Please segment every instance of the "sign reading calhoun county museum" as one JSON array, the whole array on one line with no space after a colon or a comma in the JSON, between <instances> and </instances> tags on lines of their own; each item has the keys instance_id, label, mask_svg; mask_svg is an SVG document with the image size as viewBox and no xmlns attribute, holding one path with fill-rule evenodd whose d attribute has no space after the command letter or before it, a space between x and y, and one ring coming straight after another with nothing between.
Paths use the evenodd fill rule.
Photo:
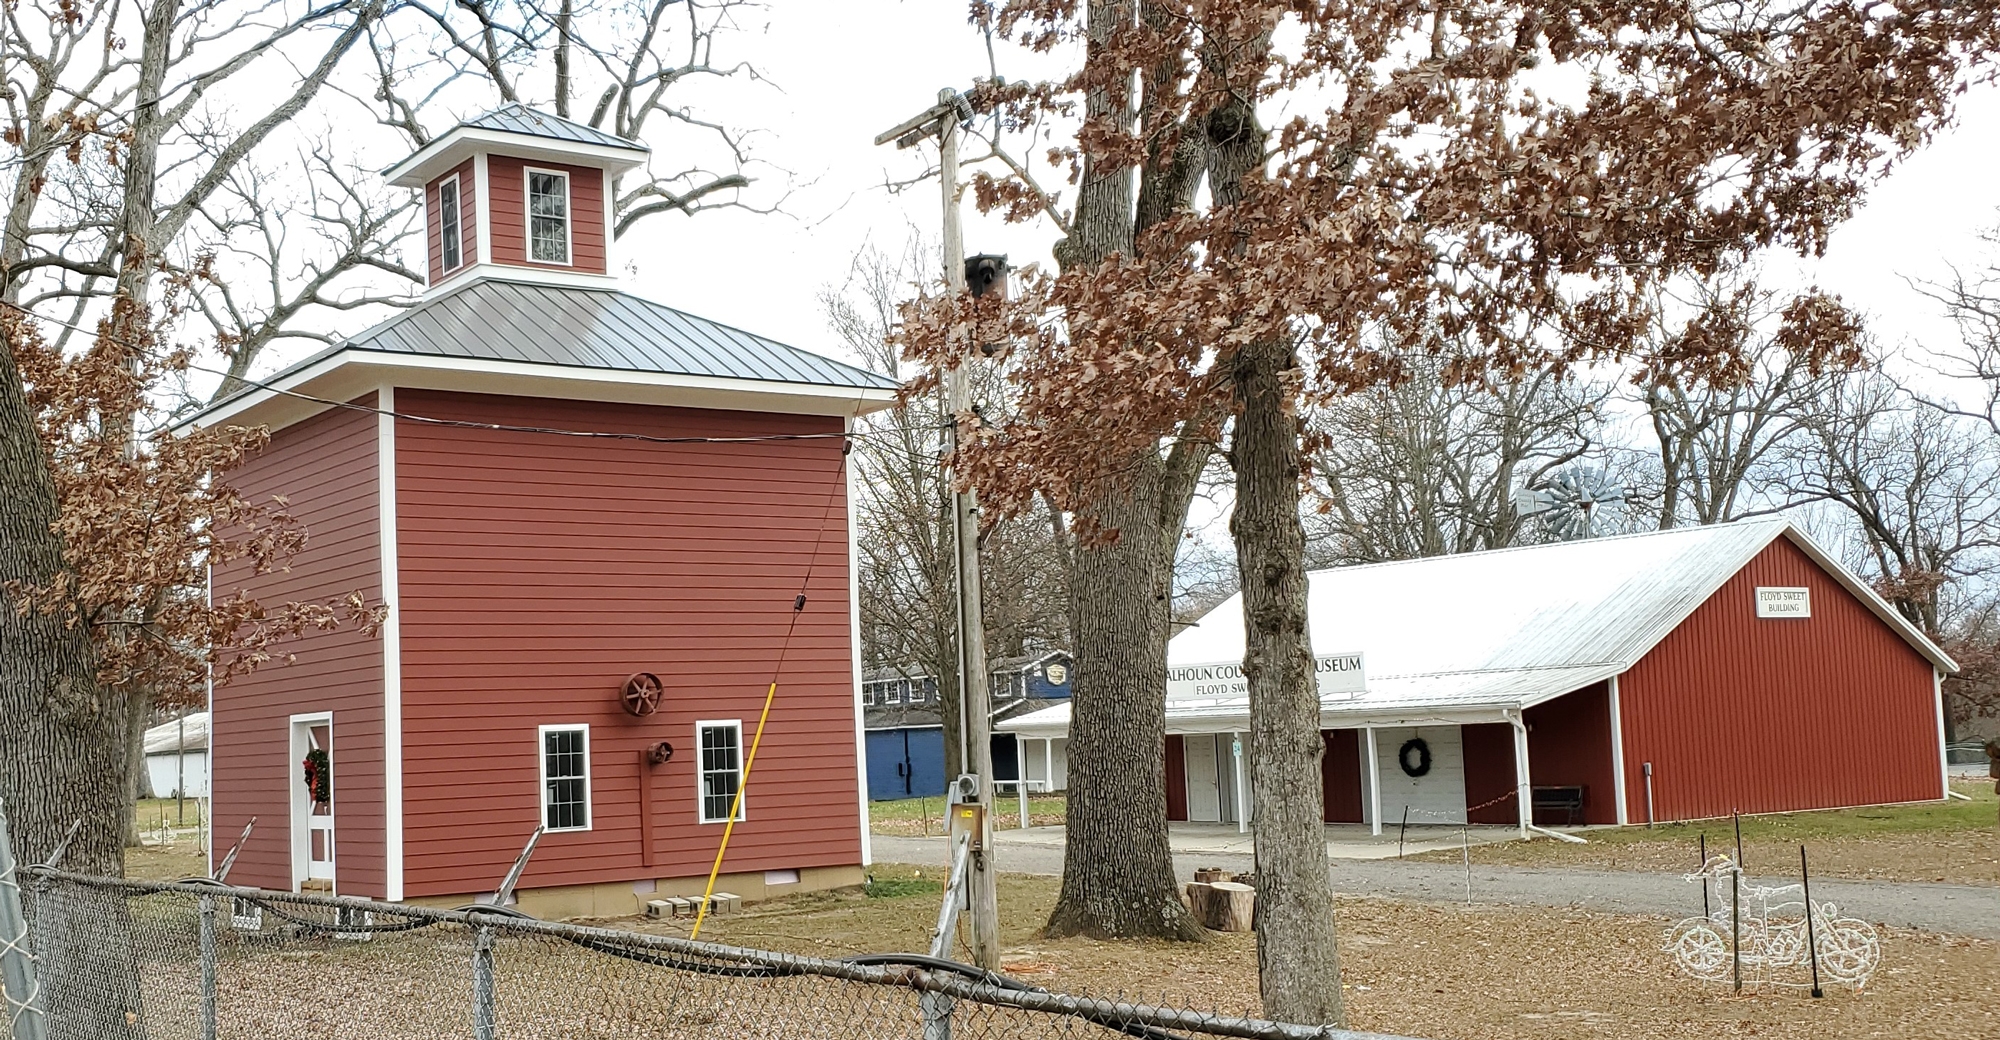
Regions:
<instances>
[{"instance_id":1,"label":"sign reading calhoun county museum","mask_svg":"<svg viewBox=\"0 0 2000 1040\"><path fill-rule=\"evenodd\" d=\"M1167 671L1166 694L1168 698L1247 696L1248 688L1239 660L1176 666L1170 666ZM1353 696L1365 692L1364 656L1359 653L1321 655L1315 658L1318 690L1321 696Z\"/></svg>"}]
</instances>

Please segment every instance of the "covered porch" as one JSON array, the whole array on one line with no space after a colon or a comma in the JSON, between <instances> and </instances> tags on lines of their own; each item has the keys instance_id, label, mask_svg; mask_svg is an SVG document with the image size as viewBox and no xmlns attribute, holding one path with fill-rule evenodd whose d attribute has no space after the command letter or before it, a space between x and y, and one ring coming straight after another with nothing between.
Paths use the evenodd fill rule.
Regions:
<instances>
[{"instance_id":1,"label":"covered porch","mask_svg":"<svg viewBox=\"0 0 2000 1040\"><path fill-rule=\"evenodd\" d=\"M1343 835L1364 831L1371 840L1404 830L1449 828L1455 846L1460 827L1506 827L1515 838L1538 833L1569 838L1555 828L1626 823L1617 718L1615 676L1561 692L1486 703L1415 704L1410 697L1381 698L1383 682L1358 699L1322 700L1322 737L1326 745L1321 767L1324 820ZM1166 714L1165 778L1169 820L1176 826L1247 836L1257 797L1250 782L1247 697L1170 699ZM1067 736L1068 704L1012 720L1006 727L1027 738Z\"/></svg>"}]
</instances>

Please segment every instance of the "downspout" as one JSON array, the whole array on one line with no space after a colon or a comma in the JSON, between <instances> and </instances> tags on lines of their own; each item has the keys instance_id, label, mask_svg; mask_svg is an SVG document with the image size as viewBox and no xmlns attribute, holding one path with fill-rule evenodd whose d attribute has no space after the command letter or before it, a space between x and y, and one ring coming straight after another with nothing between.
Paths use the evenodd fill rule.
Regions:
<instances>
[{"instance_id":1,"label":"downspout","mask_svg":"<svg viewBox=\"0 0 2000 1040\"><path fill-rule=\"evenodd\" d=\"M1517 711L1505 715L1514 732L1520 835L1523 840L1529 839L1532 834L1539 834L1569 843L1586 844L1584 838L1539 827L1532 822L1532 793L1527 731L1523 712Z\"/></svg>"}]
</instances>

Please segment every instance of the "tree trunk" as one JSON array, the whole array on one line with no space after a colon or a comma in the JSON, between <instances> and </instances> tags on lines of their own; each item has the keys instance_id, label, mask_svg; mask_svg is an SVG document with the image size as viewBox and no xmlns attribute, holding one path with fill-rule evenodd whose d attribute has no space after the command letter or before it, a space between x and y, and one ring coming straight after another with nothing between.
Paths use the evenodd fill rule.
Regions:
<instances>
[{"instance_id":1,"label":"tree trunk","mask_svg":"<svg viewBox=\"0 0 2000 1040\"><path fill-rule=\"evenodd\" d=\"M1320 708L1307 620L1307 581L1304 566L1304 533L1299 514L1301 467L1298 417L1289 407L1282 377L1299 366L1295 352L1285 344L1266 341L1243 348L1231 362L1239 410L1231 451L1236 476L1236 500L1231 526L1238 556L1245 633L1244 674L1248 682L1251 733L1250 778L1255 801L1252 823L1255 849L1259 978L1264 1013L1273 1019L1310 1024L1344 1025L1333 899L1323 820Z\"/></svg>"},{"instance_id":2,"label":"tree trunk","mask_svg":"<svg viewBox=\"0 0 2000 1040\"><path fill-rule=\"evenodd\" d=\"M1091 520L1119 532L1114 543L1077 545L1073 555L1071 622L1075 644L1063 885L1045 932L1052 936L1203 938L1205 934L1184 907L1176 886L1167 834L1164 749L1164 668L1172 560L1161 532L1166 465L1156 453L1145 452L1123 467L1130 479L1101 484Z\"/></svg>"}]
</instances>

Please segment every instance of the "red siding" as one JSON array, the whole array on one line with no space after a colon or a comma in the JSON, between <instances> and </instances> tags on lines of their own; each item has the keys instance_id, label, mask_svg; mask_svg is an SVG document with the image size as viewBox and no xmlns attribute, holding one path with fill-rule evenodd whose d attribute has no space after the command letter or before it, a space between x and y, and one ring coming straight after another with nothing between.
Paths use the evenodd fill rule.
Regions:
<instances>
[{"instance_id":1,"label":"red siding","mask_svg":"<svg viewBox=\"0 0 2000 1040\"><path fill-rule=\"evenodd\" d=\"M537 161L492 154L488 159L492 260L497 263L548 269L603 273L607 270L603 171L598 168ZM526 186L525 170L527 166L570 174L572 234L571 265L535 263L527 261L525 231Z\"/></svg>"},{"instance_id":2,"label":"red siding","mask_svg":"<svg viewBox=\"0 0 2000 1040\"><path fill-rule=\"evenodd\" d=\"M1165 774L1167 817L1169 821L1186 821L1188 817L1184 743L1181 734L1168 734L1165 739Z\"/></svg>"},{"instance_id":3,"label":"red siding","mask_svg":"<svg viewBox=\"0 0 2000 1040\"><path fill-rule=\"evenodd\" d=\"M1782 538L1757 556L1619 680L1629 819L1646 820L1644 762L1653 762L1656 819L1706 818L1742 812L1766 812L1910 801L1943 797L1932 665L1793 544ZM1810 587L1812 617L1805 619L1760 619L1755 616L1754 589L1759 586Z\"/></svg>"},{"instance_id":4,"label":"red siding","mask_svg":"<svg viewBox=\"0 0 2000 1040\"><path fill-rule=\"evenodd\" d=\"M1328 822L1361 822L1363 818L1363 795L1361 771L1361 730L1331 730L1321 732L1325 746L1321 764L1323 796L1323 819Z\"/></svg>"},{"instance_id":5,"label":"red siding","mask_svg":"<svg viewBox=\"0 0 2000 1040\"><path fill-rule=\"evenodd\" d=\"M468 159L456 168L441 175L426 185L427 245L429 284L435 285L477 262L477 194L473 159ZM448 271L443 266L442 226L439 199L439 186L446 178L457 176L460 206L461 240L461 265Z\"/></svg>"},{"instance_id":6,"label":"red siding","mask_svg":"<svg viewBox=\"0 0 2000 1040\"><path fill-rule=\"evenodd\" d=\"M1533 786L1580 786L1585 790L1581 822L1596 824L1617 824L1617 814L1612 761L1608 687L1601 683L1565 695L1526 710L1531 780ZM1568 823L1567 812L1555 817L1537 817L1538 824ZM1507 768L1512 769L1511 733Z\"/></svg>"},{"instance_id":7,"label":"red siding","mask_svg":"<svg viewBox=\"0 0 2000 1040\"><path fill-rule=\"evenodd\" d=\"M348 627L309 634L278 648L297 657L291 664L279 659L214 690L212 741L215 855L222 856L252 815L258 827L233 867L230 882L286 890L293 888L289 822L292 786L301 782L299 764L291 761L289 715L332 711L336 882L340 894L384 896L385 857L382 738L383 648L379 639ZM290 512L306 526L308 543L286 572L255 575L240 561L218 568L212 579L214 596L226 599L242 589L269 607L291 601L321 601L359 591L372 602L381 601L376 416L348 410L331 410L275 433L268 447L226 478L249 499L286 495ZM373 406L373 393L357 402Z\"/></svg>"},{"instance_id":8,"label":"red siding","mask_svg":"<svg viewBox=\"0 0 2000 1040\"><path fill-rule=\"evenodd\" d=\"M546 835L522 883L528 887L701 874L710 867L724 826L697 823L695 720L742 719L746 746L780 659L777 697L724 869L734 871L857 864L860 853L844 489L839 438L744 444L665 444L442 427L405 421L396 428L405 720L406 887L412 897L489 889L539 820L537 725L590 723L592 830ZM399 410L441 418L677 437L839 432L839 419L579 403L404 390ZM674 759L653 771L655 865L643 863L639 810L640 750L662 739L675 745ZM667 704L654 717L633 719L615 701L624 677L642 669L667 680ZM809 573L808 604L794 625L793 600Z\"/></svg>"},{"instance_id":9,"label":"red siding","mask_svg":"<svg viewBox=\"0 0 2000 1040\"><path fill-rule=\"evenodd\" d=\"M1462 725L1461 732L1465 769L1465 786L1468 822L1478 824L1513 824L1519 820L1519 809L1514 799L1508 796L1516 791L1516 781L1512 725L1505 723ZM1531 745L1531 764L1538 761Z\"/></svg>"}]
</instances>

